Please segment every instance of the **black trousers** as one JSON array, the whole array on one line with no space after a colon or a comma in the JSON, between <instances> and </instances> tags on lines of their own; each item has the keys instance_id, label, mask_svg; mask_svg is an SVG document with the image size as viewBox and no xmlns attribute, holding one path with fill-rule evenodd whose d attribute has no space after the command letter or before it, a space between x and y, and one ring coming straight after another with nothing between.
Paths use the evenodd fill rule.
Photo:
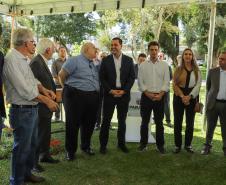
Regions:
<instances>
[{"instance_id":1,"label":"black trousers","mask_svg":"<svg viewBox=\"0 0 226 185\"><path fill-rule=\"evenodd\" d=\"M44 106L46 105L39 105L38 116L38 142L36 152L36 159L35 163L37 164L39 160L40 159L45 158L50 156L50 152L49 154L50 149L51 131L51 121L52 113L48 110L47 106L46 109Z\"/></svg>"},{"instance_id":2,"label":"black trousers","mask_svg":"<svg viewBox=\"0 0 226 185\"><path fill-rule=\"evenodd\" d=\"M221 132L223 144L223 150L226 151L226 102L224 102L216 101L216 102L214 106L211 110L207 110L206 114L207 116L207 124L206 141L206 145L211 146L214 133L214 131L216 127L218 119L218 117L220 122L221 128Z\"/></svg>"},{"instance_id":3,"label":"black trousers","mask_svg":"<svg viewBox=\"0 0 226 185\"><path fill-rule=\"evenodd\" d=\"M126 117L127 115L130 98L128 95L124 95L124 96L117 98L112 97L114 96L108 95L104 95L103 106L103 119L101 127L99 139L100 139L100 143L101 147L106 147L108 142L109 134L109 129L112 117L114 112L115 107L115 105L117 110L118 126L117 136L118 138L118 146L122 146L125 145L125 141L126 123Z\"/></svg>"},{"instance_id":4,"label":"black trousers","mask_svg":"<svg viewBox=\"0 0 226 185\"><path fill-rule=\"evenodd\" d=\"M174 134L175 146L181 148L182 142L182 133L181 135L182 129L182 125L184 112L185 110L186 120L185 141L185 146L190 146L193 138L194 122L195 114L194 109L196 101L195 99L191 99L190 102L190 104L186 106L186 105L183 104L181 97L177 96L174 94L173 100L174 118Z\"/></svg>"},{"instance_id":5,"label":"black trousers","mask_svg":"<svg viewBox=\"0 0 226 185\"><path fill-rule=\"evenodd\" d=\"M164 97L159 101L153 101L150 99L143 93L141 97L141 101L140 106L141 106L140 111L141 117L142 119L140 131L141 137L140 143L143 145L147 145L148 141L148 136L150 117L152 111L153 111L155 120L156 128L156 143L157 147L163 147L164 145L164 129L163 125L164 111Z\"/></svg>"},{"instance_id":6,"label":"black trousers","mask_svg":"<svg viewBox=\"0 0 226 185\"><path fill-rule=\"evenodd\" d=\"M98 109L99 93L94 91L90 92L86 91L82 91L72 87L68 86L65 85L64 89L63 90L63 102L65 110L66 122L66 134L65 143L66 151L71 154L73 154L77 151L78 141L78 135L79 129L80 127L81 141L81 149L84 150L89 149L91 144L91 139L93 132L96 120L97 112Z\"/></svg>"},{"instance_id":7,"label":"black trousers","mask_svg":"<svg viewBox=\"0 0 226 185\"><path fill-rule=\"evenodd\" d=\"M102 119L100 118L102 118L102 114L103 100L103 87L100 87L100 96L98 108L97 115L96 125L94 126L99 127L100 127Z\"/></svg>"}]
</instances>

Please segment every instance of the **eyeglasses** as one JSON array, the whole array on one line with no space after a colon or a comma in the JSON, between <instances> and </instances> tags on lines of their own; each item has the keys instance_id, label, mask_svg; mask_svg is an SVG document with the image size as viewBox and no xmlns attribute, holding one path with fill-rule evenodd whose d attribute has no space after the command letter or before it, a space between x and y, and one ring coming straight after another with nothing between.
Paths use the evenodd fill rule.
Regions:
<instances>
[{"instance_id":1,"label":"eyeglasses","mask_svg":"<svg viewBox=\"0 0 226 185\"><path fill-rule=\"evenodd\" d=\"M30 42L35 46L36 46L36 42L33 40L29 40L31 41L27 41L24 43L29 42Z\"/></svg>"}]
</instances>

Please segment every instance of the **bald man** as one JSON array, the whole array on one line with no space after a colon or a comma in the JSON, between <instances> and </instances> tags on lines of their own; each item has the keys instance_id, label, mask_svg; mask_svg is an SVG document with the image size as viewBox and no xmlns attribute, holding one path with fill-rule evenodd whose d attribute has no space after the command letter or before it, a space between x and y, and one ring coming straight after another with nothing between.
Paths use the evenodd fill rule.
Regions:
<instances>
[{"instance_id":1,"label":"bald man","mask_svg":"<svg viewBox=\"0 0 226 185\"><path fill-rule=\"evenodd\" d=\"M81 150L88 155L94 155L94 152L90 146L91 138L94 129L98 107L99 97L99 92L100 88L99 83L98 68L94 65L93 61L96 57L97 48L91 43L89 42L83 45L81 49L81 54L77 56L68 59L63 65L61 70L59 74L61 86L63 87L63 101L65 110L66 118L66 134L65 145L67 153L66 154L66 158L69 162L75 159L75 154L77 149L78 135L79 128L80 128L81 138Z\"/></svg>"}]
</instances>

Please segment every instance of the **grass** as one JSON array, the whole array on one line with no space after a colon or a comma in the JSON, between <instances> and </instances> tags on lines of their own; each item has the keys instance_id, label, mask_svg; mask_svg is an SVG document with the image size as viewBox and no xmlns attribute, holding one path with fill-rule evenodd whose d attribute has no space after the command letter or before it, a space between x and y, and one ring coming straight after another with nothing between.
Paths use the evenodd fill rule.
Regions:
<instances>
[{"instance_id":1,"label":"grass","mask_svg":"<svg viewBox=\"0 0 226 185\"><path fill-rule=\"evenodd\" d=\"M165 126L165 144L167 152L165 155L161 155L157 152L154 144L149 144L146 152L137 152L138 143L127 143L130 150L130 154L125 154L121 152L116 148L117 144L116 137L118 131L110 131L110 137L108 147L109 151L106 155L102 155L98 152L99 146L98 135L99 137L99 131L95 131L93 137L93 147L96 152L96 155L91 157L84 154L79 150L77 154L77 160L68 163L64 158L64 150L54 157L62 161L58 164L43 164L46 171L40 174L46 178L46 182L41 183L40 185L225 185L226 183L225 171L226 163L226 159L223 155L222 148L222 143L220 131L220 127L218 126L215 133L212 153L208 156L204 156L200 155L205 135L203 131L202 118L200 114L197 114L196 117L193 144L193 148L195 149L195 154L189 154L183 150L180 154L173 154L172 151L174 147L173 131L174 130ZM0 160L0 185L7 185L9 181L10 165L10 159ZM51 137L60 139L64 144L64 133L55 133ZM63 123L53 124L53 130L54 130L64 127ZM152 126L152 131L155 131L155 126Z\"/></svg>"},{"instance_id":2,"label":"grass","mask_svg":"<svg viewBox=\"0 0 226 185\"><path fill-rule=\"evenodd\" d=\"M206 66L199 66L200 72L201 70L202 80L206 80L206 74L207 70L206 72Z\"/></svg>"}]
</instances>

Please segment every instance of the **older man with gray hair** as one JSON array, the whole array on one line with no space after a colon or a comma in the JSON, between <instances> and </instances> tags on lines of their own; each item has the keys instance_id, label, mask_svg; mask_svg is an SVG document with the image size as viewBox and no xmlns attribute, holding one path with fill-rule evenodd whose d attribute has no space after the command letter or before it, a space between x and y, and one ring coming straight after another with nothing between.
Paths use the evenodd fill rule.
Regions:
<instances>
[{"instance_id":1,"label":"older man with gray hair","mask_svg":"<svg viewBox=\"0 0 226 185\"><path fill-rule=\"evenodd\" d=\"M88 42L83 45L81 50L81 54L77 56L68 59L64 64L59 74L61 86L64 87L63 92L63 101L65 110L66 118L66 134L65 145L67 153L65 158L69 161L73 161L75 157L75 153L77 149L78 133L80 127L81 139L81 150L85 153L89 155L95 155L91 147L90 148L91 143L90 143L96 120L99 98L99 81L98 70L93 61L96 57L96 47L92 43Z\"/></svg>"},{"instance_id":2,"label":"older man with gray hair","mask_svg":"<svg viewBox=\"0 0 226 185\"><path fill-rule=\"evenodd\" d=\"M58 105L53 100L56 96L53 92L44 88L34 76L29 66L29 59L35 52L36 45L33 37L33 33L29 29L19 28L13 34L13 44L14 48L9 52L5 58L5 62L3 70L3 79L6 91L6 96L7 102L11 104L9 112L10 114L10 124L13 129L14 141L12 155L12 163L11 170L10 185L25 185L24 181L35 182L40 182L44 180L44 178L36 176L31 173L31 170L34 164L35 152L37 144L37 130L38 110L37 103L40 102L44 103L50 111L55 111L58 109Z\"/></svg>"},{"instance_id":3,"label":"older man with gray hair","mask_svg":"<svg viewBox=\"0 0 226 185\"><path fill-rule=\"evenodd\" d=\"M37 172L41 172L44 170L41 165L38 164L39 160L41 161L39 162L55 163L59 162L59 161L52 158L49 151L50 150L51 128L51 121L52 113L45 104L39 102L38 107L38 114L39 118L38 125L38 144L36 154L36 161L34 166L33 171ZM51 90L51 91L56 92L55 84L52 77L51 73L47 65L47 61L51 59L54 52L54 44L51 40L47 38L43 38L38 42L37 47L37 56L33 58L30 64L30 66L32 70L34 75L42 84L45 88Z\"/></svg>"}]
</instances>

